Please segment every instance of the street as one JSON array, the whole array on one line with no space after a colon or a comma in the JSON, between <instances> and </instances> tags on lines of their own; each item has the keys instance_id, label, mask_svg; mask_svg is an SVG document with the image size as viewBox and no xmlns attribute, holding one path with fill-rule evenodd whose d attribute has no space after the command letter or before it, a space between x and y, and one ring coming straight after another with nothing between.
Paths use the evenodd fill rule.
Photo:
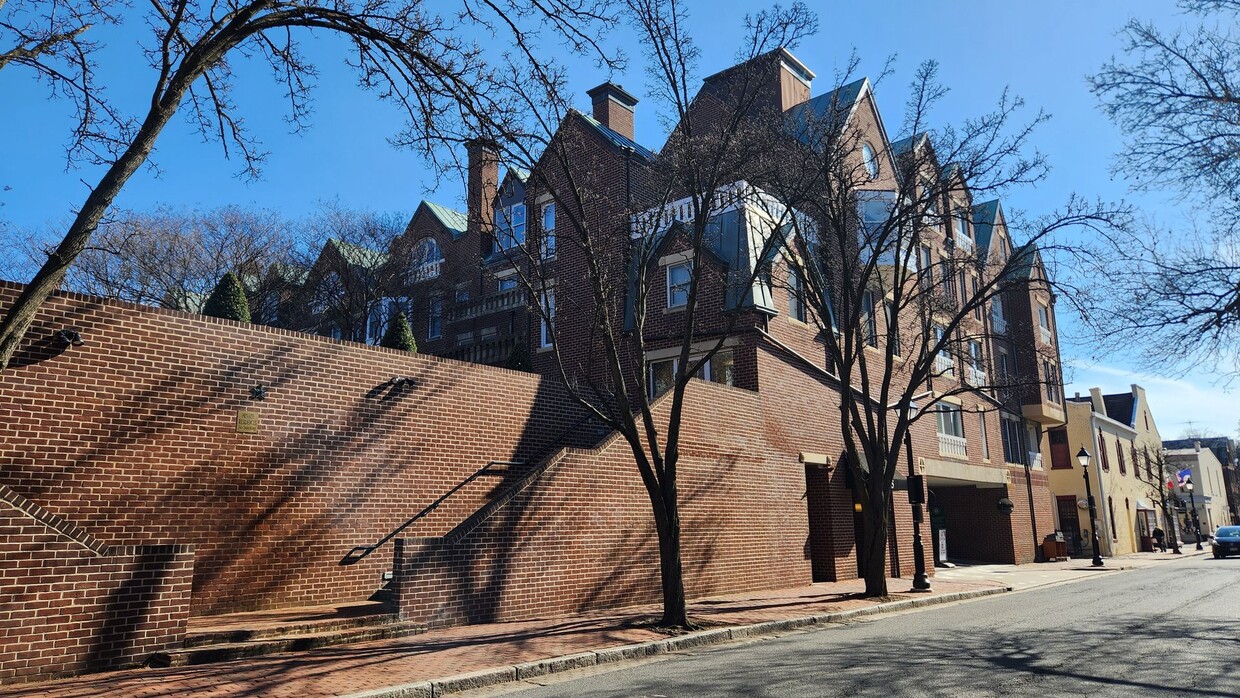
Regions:
<instances>
[{"instance_id":1,"label":"street","mask_svg":"<svg viewBox=\"0 0 1240 698\"><path fill-rule=\"evenodd\" d=\"M534 698L557 696L1015 696L1092 695L1240 696L1240 560L1194 557L1150 568L1104 574L1080 581L847 624L833 628L669 656L617 671L562 675L532 689L530 682L487 693Z\"/></svg>"}]
</instances>

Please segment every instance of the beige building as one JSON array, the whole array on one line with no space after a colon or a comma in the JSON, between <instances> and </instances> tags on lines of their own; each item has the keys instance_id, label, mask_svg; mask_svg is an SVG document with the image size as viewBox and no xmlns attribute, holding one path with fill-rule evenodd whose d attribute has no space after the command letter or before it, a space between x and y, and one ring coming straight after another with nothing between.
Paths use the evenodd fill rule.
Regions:
<instances>
[{"instance_id":1,"label":"beige building","mask_svg":"<svg viewBox=\"0 0 1240 698\"><path fill-rule=\"evenodd\" d=\"M1230 523L1228 515L1222 464L1210 448L1202 448L1198 442L1194 448L1167 450L1165 454L1170 467L1176 471L1191 469L1191 481L1194 485L1192 495L1177 488L1177 494L1186 505L1194 504L1200 521L1201 530L1204 535L1212 535L1217 528ZM1182 515L1179 523L1182 531L1188 531L1188 524L1191 520L1191 514ZM1192 541L1196 540L1191 533L1184 533L1184 539Z\"/></svg>"},{"instance_id":2,"label":"beige building","mask_svg":"<svg viewBox=\"0 0 1240 698\"><path fill-rule=\"evenodd\" d=\"M1067 425L1047 431L1051 463L1048 470L1050 488L1055 501L1056 525L1075 554L1092 555L1089 533L1091 528L1083 472L1076 457L1082 447L1092 455L1087 469L1096 505L1096 522L1100 551L1103 556L1124 555L1150 548L1152 530L1157 526L1172 532L1158 510L1159 490L1165 481L1158 465L1161 439L1147 403L1144 389L1134 384L1127 393L1105 394L1098 388L1092 388L1088 397L1078 395L1065 401Z\"/></svg>"}]
</instances>

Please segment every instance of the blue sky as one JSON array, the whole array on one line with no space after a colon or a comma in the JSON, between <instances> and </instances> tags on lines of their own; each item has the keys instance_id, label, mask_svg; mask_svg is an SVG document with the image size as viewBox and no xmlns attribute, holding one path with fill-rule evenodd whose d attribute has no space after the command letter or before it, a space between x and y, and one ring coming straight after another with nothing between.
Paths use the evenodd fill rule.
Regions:
<instances>
[{"instance_id":1,"label":"blue sky","mask_svg":"<svg viewBox=\"0 0 1240 698\"><path fill-rule=\"evenodd\" d=\"M891 136L897 137L910 75L919 62L930 57L941 63L940 79L952 90L934 117L946 124L988 110L1006 87L1027 101L1030 115L1040 107L1054 118L1039 130L1033 143L1049 157L1054 171L1039 187L1016 192L1005 201L1005 207L1035 213L1055 208L1073 192L1115 200L1127 196L1127 186L1108 171L1122 137L1100 112L1084 78L1121 49L1116 33L1130 16L1169 28L1187 21L1168 0L1033 3L923 0L885 3L812 2L820 17L820 33L793 51L818 75L814 93L829 90L854 47L863 60L863 73L876 71L889 55L897 55L896 71L876 91ZM261 182L238 180L239 164L223 159L219 145L203 143L185 121L174 121L160 138L155 160L160 169L138 173L116 203L135 210L164 205L188 208L238 204L274 209L292 219L310 214L320 202L335 199L347 207L408 214L422 197L461 208L461 182L435 182L415 153L393 150L386 141L401 127L398 113L355 86L352 76L340 63L340 45L318 37L308 48L321 67L311 129L298 135L290 134L276 87L261 67L239 62L237 100L244 108L249 126L270 153ZM0 131L9 135L0 154L0 216L16 228L55 232L82 201L99 172L90 168L66 171L63 148L71 121L66 102L48 101L26 74L12 69L0 71ZM1135 372L1126 356L1091 357L1088 347L1071 337L1072 318L1063 316L1065 360L1072 366L1068 394L1096 385L1108 392L1126 391L1132 381L1145 384L1164 435L1175 436L1188 424L1232 435L1236 430L1240 401L1197 373L1175 380ZM741 17L755 4L717 0L689 4L702 55L698 71L702 77L733 64L742 34ZM137 48L138 32L101 34L107 46L100 74L116 104L135 113L141 109L151 77ZM637 140L654 148L664 140L661 105L648 98L641 57L628 30L610 36L616 46L628 46L629 70L611 77L637 96ZM586 90L609 77L588 63L576 61L570 81L580 109L589 111ZM1163 219L1176 213L1166 198L1146 195L1137 201Z\"/></svg>"}]
</instances>

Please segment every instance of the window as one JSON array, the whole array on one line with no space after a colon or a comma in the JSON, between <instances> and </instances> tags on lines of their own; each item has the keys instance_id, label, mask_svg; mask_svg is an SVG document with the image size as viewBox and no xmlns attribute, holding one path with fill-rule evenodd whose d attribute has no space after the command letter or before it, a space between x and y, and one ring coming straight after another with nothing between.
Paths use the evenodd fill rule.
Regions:
<instances>
[{"instance_id":1,"label":"window","mask_svg":"<svg viewBox=\"0 0 1240 698\"><path fill-rule=\"evenodd\" d=\"M1005 333L1007 324L1004 303L1001 295L995 295L991 301L991 316L993 329L997 333Z\"/></svg>"},{"instance_id":2,"label":"window","mask_svg":"<svg viewBox=\"0 0 1240 698\"><path fill-rule=\"evenodd\" d=\"M789 268L788 275L788 301L789 317L795 320L802 322L806 322L806 314L803 283L802 279L798 271L794 268Z\"/></svg>"},{"instance_id":3,"label":"window","mask_svg":"<svg viewBox=\"0 0 1240 698\"><path fill-rule=\"evenodd\" d=\"M512 276L498 279L498 291L501 292L510 291L517 288L518 282L516 278Z\"/></svg>"},{"instance_id":4,"label":"window","mask_svg":"<svg viewBox=\"0 0 1240 698\"><path fill-rule=\"evenodd\" d=\"M865 167L870 179L872 180L877 178L879 174L879 163L875 152L873 148L868 142L862 145L862 151Z\"/></svg>"},{"instance_id":5,"label":"window","mask_svg":"<svg viewBox=\"0 0 1240 698\"><path fill-rule=\"evenodd\" d=\"M961 410L960 406L947 403L940 403L937 408L936 418L937 426L937 430L940 435L951 436L959 438L964 438L963 426Z\"/></svg>"},{"instance_id":6,"label":"window","mask_svg":"<svg viewBox=\"0 0 1240 698\"><path fill-rule=\"evenodd\" d=\"M975 276L971 276L972 300L975 304L973 312L975 319L982 320L982 312L983 304L980 298L980 290L979 279Z\"/></svg>"},{"instance_id":7,"label":"window","mask_svg":"<svg viewBox=\"0 0 1240 698\"><path fill-rule=\"evenodd\" d=\"M935 345L942 341L943 343L935 358L935 362L934 367L937 375L954 375L954 359L949 351L948 342L944 340L945 332L943 327L936 325L933 328Z\"/></svg>"},{"instance_id":8,"label":"window","mask_svg":"<svg viewBox=\"0 0 1240 698\"><path fill-rule=\"evenodd\" d=\"M440 249L435 239L427 237L420 240L415 246L411 255L409 275L411 282L419 282L439 277L443 260Z\"/></svg>"},{"instance_id":9,"label":"window","mask_svg":"<svg viewBox=\"0 0 1240 698\"><path fill-rule=\"evenodd\" d=\"M1140 475L1140 467L1135 442L1132 442L1130 451L1134 476L1139 477Z\"/></svg>"},{"instance_id":10,"label":"window","mask_svg":"<svg viewBox=\"0 0 1240 698\"><path fill-rule=\"evenodd\" d=\"M1004 348L998 348L996 356L996 368L999 381L1003 384L1007 383L1010 373L1010 357L1008 351Z\"/></svg>"},{"instance_id":11,"label":"window","mask_svg":"<svg viewBox=\"0 0 1240 698\"><path fill-rule=\"evenodd\" d=\"M556 247L555 224L556 208L554 202L543 204L541 212L541 226L542 234L540 251L542 259L547 260L554 259L556 255Z\"/></svg>"},{"instance_id":12,"label":"window","mask_svg":"<svg viewBox=\"0 0 1240 698\"><path fill-rule=\"evenodd\" d=\"M524 203L497 209L495 225L497 242L501 250L508 250L524 244L525 240L526 211Z\"/></svg>"},{"instance_id":13,"label":"window","mask_svg":"<svg viewBox=\"0 0 1240 698\"><path fill-rule=\"evenodd\" d=\"M879 191L863 191L858 193L860 219L864 232L874 235L880 231L882 227L890 218L895 204L895 192Z\"/></svg>"},{"instance_id":14,"label":"window","mask_svg":"<svg viewBox=\"0 0 1240 698\"><path fill-rule=\"evenodd\" d=\"M990 456L988 441L986 418L986 412L982 412L978 414L978 423L980 435L980 440L983 458L989 460Z\"/></svg>"},{"instance_id":15,"label":"window","mask_svg":"<svg viewBox=\"0 0 1240 698\"><path fill-rule=\"evenodd\" d=\"M949 306L955 307L957 299L957 294L955 282L956 277L951 271L949 266L945 262L943 274L943 292Z\"/></svg>"},{"instance_id":16,"label":"window","mask_svg":"<svg viewBox=\"0 0 1240 698\"><path fill-rule=\"evenodd\" d=\"M953 224L953 234L957 245L963 247L972 247L972 239L969 234L969 215L967 209L958 209L952 218Z\"/></svg>"},{"instance_id":17,"label":"window","mask_svg":"<svg viewBox=\"0 0 1240 698\"><path fill-rule=\"evenodd\" d=\"M436 339L442 336L442 313L443 305L442 298L437 296L431 298L429 302L428 314L427 335L428 339Z\"/></svg>"},{"instance_id":18,"label":"window","mask_svg":"<svg viewBox=\"0 0 1240 698\"><path fill-rule=\"evenodd\" d=\"M691 262L684 262L668 266L667 271L667 307L672 308L687 306L691 274Z\"/></svg>"},{"instance_id":19,"label":"window","mask_svg":"<svg viewBox=\"0 0 1240 698\"><path fill-rule=\"evenodd\" d=\"M974 340L968 340L968 355L970 363L973 367L980 370L984 366L983 347L981 342Z\"/></svg>"},{"instance_id":20,"label":"window","mask_svg":"<svg viewBox=\"0 0 1240 698\"><path fill-rule=\"evenodd\" d=\"M555 297L552 290L546 290L541 293L542 315L540 326L540 347L543 348L553 347L554 341Z\"/></svg>"},{"instance_id":21,"label":"window","mask_svg":"<svg viewBox=\"0 0 1240 698\"><path fill-rule=\"evenodd\" d=\"M1049 314L1049 309L1044 305L1038 304L1038 310L1039 326L1044 329L1048 330L1050 329Z\"/></svg>"},{"instance_id":22,"label":"window","mask_svg":"<svg viewBox=\"0 0 1240 698\"><path fill-rule=\"evenodd\" d=\"M1023 429L1021 427L1021 418L1007 414L1002 414L1000 419L1001 437L1005 463L1023 464L1025 456Z\"/></svg>"},{"instance_id":23,"label":"window","mask_svg":"<svg viewBox=\"0 0 1240 698\"><path fill-rule=\"evenodd\" d=\"M1048 360L1043 360L1043 371L1045 382L1045 392L1048 401L1055 404L1060 404L1060 394L1059 379L1057 367L1054 363Z\"/></svg>"},{"instance_id":24,"label":"window","mask_svg":"<svg viewBox=\"0 0 1240 698\"><path fill-rule=\"evenodd\" d=\"M1152 460L1150 457L1147 445L1143 450L1144 459L1148 480L1161 486L1161 483L1155 479L1154 465Z\"/></svg>"},{"instance_id":25,"label":"window","mask_svg":"<svg viewBox=\"0 0 1240 698\"><path fill-rule=\"evenodd\" d=\"M885 304L886 310L887 332L887 340L892 349L893 356L901 356L901 345L900 340L898 316L895 305L891 301Z\"/></svg>"},{"instance_id":26,"label":"window","mask_svg":"<svg viewBox=\"0 0 1240 698\"><path fill-rule=\"evenodd\" d=\"M1107 454L1105 437L1101 429L1098 430L1098 450L1100 455L1102 468L1105 472L1110 470L1109 458Z\"/></svg>"},{"instance_id":27,"label":"window","mask_svg":"<svg viewBox=\"0 0 1240 698\"><path fill-rule=\"evenodd\" d=\"M467 302L470 298L470 292L467 283L457 284L454 295L454 301L458 303Z\"/></svg>"},{"instance_id":28,"label":"window","mask_svg":"<svg viewBox=\"0 0 1240 698\"><path fill-rule=\"evenodd\" d=\"M930 246L926 245L920 245L918 253L918 269L922 272L921 281L925 288L932 288L934 283L933 262L932 254Z\"/></svg>"},{"instance_id":29,"label":"window","mask_svg":"<svg viewBox=\"0 0 1240 698\"><path fill-rule=\"evenodd\" d=\"M724 348L716 352L708 362L703 363L694 376L701 379L724 385L734 385L734 355L732 350ZM678 357L648 362L648 377L651 400L673 387L679 362ZM702 355L689 358L690 366L697 362Z\"/></svg>"},{"instance_id":30,"label":"window","mask_svg":"<svg viewBox=\"0 0 1240 698\"><path fill-rule=\"evenodd\" d=\"M1122 447L1122 443L1117 437L1116 443L1117 461L1120 474L1125 476L1126 472L1126 463L1124 451Z\"/></svg>"},{"instance_id":31,"label":"window","mask_svg":"<svg viewBox=\"0 0 1240 698\"><path fill-rule=\"evenodd\" d=\"M873 347L877 346L877 320L875 312L875 306L874 293L871 291L865 291L862 295L861 301L862 305L863 339L866 345Z\"/></svg>"}]
</instances>

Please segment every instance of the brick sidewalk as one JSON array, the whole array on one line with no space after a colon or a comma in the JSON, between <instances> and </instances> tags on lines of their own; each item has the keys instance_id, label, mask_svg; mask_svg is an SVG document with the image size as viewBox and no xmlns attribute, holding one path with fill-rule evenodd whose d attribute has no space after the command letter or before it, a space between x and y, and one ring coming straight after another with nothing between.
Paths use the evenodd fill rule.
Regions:
<instances>
[{"instance_id":1,"label":"brick sidewalk","mask_svg":"<svg viewBox=\"0 0 1240 698\"><path fill-rule=\"evenodd\" d=\"M643 626L658 617L658 606L640 606L577 617L447 628L409 637L339 646L310 651L174 669L143 669L97 674L51 682L0 687L0 696L46 696L54 698L109 696L289 696L299 698L344 695L595 650L667 639L667 635ZM706 628L749 625L881 606L879 602L855 597L864 587L860 580L773 591L698 599L690 604L690 615ZM933 594L895 594L893 599L926 599L964 592L984 592L1001 588L992 582L952 582L935 580ZM891 588L902 590L905 582L893 579Z\"/></svg>"}]
</instances>

